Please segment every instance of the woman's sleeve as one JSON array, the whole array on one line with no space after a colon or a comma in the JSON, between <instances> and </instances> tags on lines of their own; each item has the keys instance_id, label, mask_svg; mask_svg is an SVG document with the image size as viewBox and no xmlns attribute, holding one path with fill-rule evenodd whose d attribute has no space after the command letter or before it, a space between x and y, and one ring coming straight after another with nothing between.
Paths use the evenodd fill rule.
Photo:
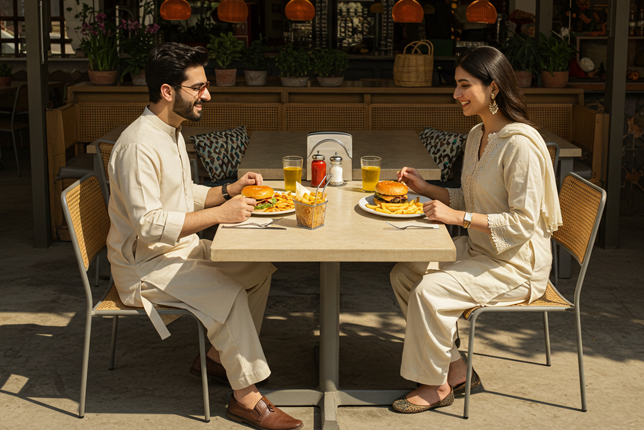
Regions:
<instances>
[{"instance_id":1,"label":"woman's sleeve","mask_svg":"<svg viewBox=\"0 0 644 430\"><path fill-rule=\"evenodd\" d=\"M536 225L539 221L543 194L544 175L545 167L543 158L533 143L523 136L514 136L508 143L509 147L503 156L504 182L508 197L509 212L494 214L488 214L488 225L491 231L490 239L497 253L500 254L514 247L521 245L530 240L534 233Z\"/></svg>"},{"instance_id":2,"label":"woman's sleeve","mask_svg":"<svg viewBox=\"0 0 644 430\"><path fill-rule=\"evenodd\" d=\"M465 206L464 197L463 193L462 188L446 188L449 194L450 202L449 207L455 210L466 210Z\"/></svg>"}]
</instances>

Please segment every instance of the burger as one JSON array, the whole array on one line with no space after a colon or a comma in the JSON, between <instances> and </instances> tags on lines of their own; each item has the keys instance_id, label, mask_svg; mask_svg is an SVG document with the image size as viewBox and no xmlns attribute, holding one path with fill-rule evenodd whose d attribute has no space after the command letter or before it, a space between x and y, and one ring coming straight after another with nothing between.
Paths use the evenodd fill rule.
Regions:
<instances>
[{"instance_id":1,"label":"burger","mask_svg":"<svg viewBox=\"0 0 644 430\"><path fill-rule=\"evenodd\" d=\"M273 197L274 191L271 187L262 185L258 186L254 186L248 186L244 187L241 193L243 197L252 198L256 200L255 210L261 211L273 207L277 200Z\"/></svg>"},{"instance_id":2,"label":"burger","mask_svg":"<svg viewBox=\"0 0 644 430\"><path fill-rule=\"evenodd\" d=\"M374 203L406 203L407 199L408 187L403 183L395 181L380 181L375 185Z\"/></svg>"}]
</instances>

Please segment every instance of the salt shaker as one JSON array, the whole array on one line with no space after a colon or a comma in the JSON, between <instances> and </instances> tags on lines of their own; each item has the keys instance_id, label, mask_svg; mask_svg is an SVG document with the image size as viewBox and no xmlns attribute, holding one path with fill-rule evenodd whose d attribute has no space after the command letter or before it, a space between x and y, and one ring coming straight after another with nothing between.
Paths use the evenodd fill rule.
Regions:
<instances>
[{"instance_id":1,"label":"salt shaker","mask_svg":"<svg viewBox=\"0 0 644 430\"><path fill-rule=\"evenodd\" d=\"M329 185L334 186L340 186L344 184L343 175L342 160L342 156L341 158L336 151L335 155L330 157L331 166L330 172L333 176L331 181L330 181Z\"/></svg>"}]
</instances>

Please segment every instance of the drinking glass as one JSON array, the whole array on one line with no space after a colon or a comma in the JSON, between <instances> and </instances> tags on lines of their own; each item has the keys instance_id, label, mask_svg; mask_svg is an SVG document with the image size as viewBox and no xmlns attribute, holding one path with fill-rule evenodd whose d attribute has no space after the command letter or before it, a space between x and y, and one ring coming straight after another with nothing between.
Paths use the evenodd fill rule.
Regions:
<instances>
[{"instance_id":1,"label":"drinking glass","mask_svg":"<svg viewBox=\"0 0 644 430\"><path fill-rule=\"evenodd\" d=\"M363 191L368 192L374 192L376 184L379 182L379 179L381 167L381 157L375 156L362 156L361 159L362 187Z\"/></svg>"},{"instance_id":2,"label":"drinking glass","mask_svg":"<svg viewBox=\"0 0 644 430\"><path fill-rule=\"evenodd\" d=\"M287 156L283 158L283 166L285 186L286 191L296 192L296 182L301 183L302 174L303 158L300 156Z\"/></svg>"}]
</instances>

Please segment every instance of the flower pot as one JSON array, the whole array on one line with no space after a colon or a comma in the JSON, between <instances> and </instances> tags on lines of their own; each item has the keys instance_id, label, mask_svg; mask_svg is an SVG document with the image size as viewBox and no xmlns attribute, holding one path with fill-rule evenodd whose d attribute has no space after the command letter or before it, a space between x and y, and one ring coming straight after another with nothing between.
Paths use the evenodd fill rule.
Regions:
<instances>
[{"instance_id":1,"label":"flower pot","mask_svg":"<svg viewBox=\"0 0 644 430\"><path fill-rule=\"evenodd\" d=\"M516 80L519 87L522 88L530 87L532 82L532 73L529 71L515 71Z\"/></svg>"},{"instance_id":2,"label":"flower pot","mask_svg":"<svg viewBox=\"0 0 644 430\"><path fill-rule=\"evenodd\" d=\"M546 71L542 71L541 75L544 87L551 88L560 88L565 87L568 81L568 71L555 71L553 76L550 72Z\"/></svg>"},{"instance_id":3,"label":"flower pot","mask_svg":"<svg viewBox=\"0 0 644 430\"><path fill-rule=\"evenodd\" d=\"M216 82L217 86L235 86L236 74L237 69L215 69L216 78Z\"/></svg>"},{"instance_id":4,"label":"flower pot","mask_svg":"<svg viewBox=\"0 0 644 430\"><path fill-rule=\"evenodd\" d=\"M117 76L118 72L116 70L112 71L96 71L88 70L89 77L92 84L98 86L106 86L115 84L117 80Z\"/></svg>"},{"instance_id":5,"label":"flower pot","mask_svg":"<svg viewBox=\"0 0 644 430\"><path fill-rule=\"evenodd\" d=\"M135 75L136 74L131 73L133 85L138 86L143 86L147 85L147 84L145 76L145 70L141 70L139 74Z\"/></svg>"},{"instance_id":6,"label":"flower pot","mask_svg":"<svg viewBox=\"0 0 644 430\"><path fill-rule=\"evenodd\" d=\"M267 81L267 71L261 71L245 70L244 72L247 86L265 86Z\"/></svg>"},{"instance_id":7,"label":"flower pot","mask_svg":"<svg viewBox=\"0 0 644 430\"><path fill-rule=\"evenodd\" d=\"M337 87L341 86L342 83L344 78L343 76L339 77L317 77L318 82L320 86L329 87Z\"/></svg>"},{"instance_id":8,"label":"flower pot","mask_svg":"<svg viewBox=\"0 0 644 430\"><path fill-rule=\"evenodd\" d=\"M13 78L11 77L13 76L10 76L6 77L0 77L0 86L9 86L11 83Z\"/></svg>"},{"instance_id":9,"label":"flower pot","mask_svg":"<svg viewBox=\"0 0 644 430\"><path fill-rule=\"evenodd\" d=\"M303 87L308 86L309 78L310 77L281 77L281 82L283 86L288 87Z\"/></svg>"}]
</instances>

